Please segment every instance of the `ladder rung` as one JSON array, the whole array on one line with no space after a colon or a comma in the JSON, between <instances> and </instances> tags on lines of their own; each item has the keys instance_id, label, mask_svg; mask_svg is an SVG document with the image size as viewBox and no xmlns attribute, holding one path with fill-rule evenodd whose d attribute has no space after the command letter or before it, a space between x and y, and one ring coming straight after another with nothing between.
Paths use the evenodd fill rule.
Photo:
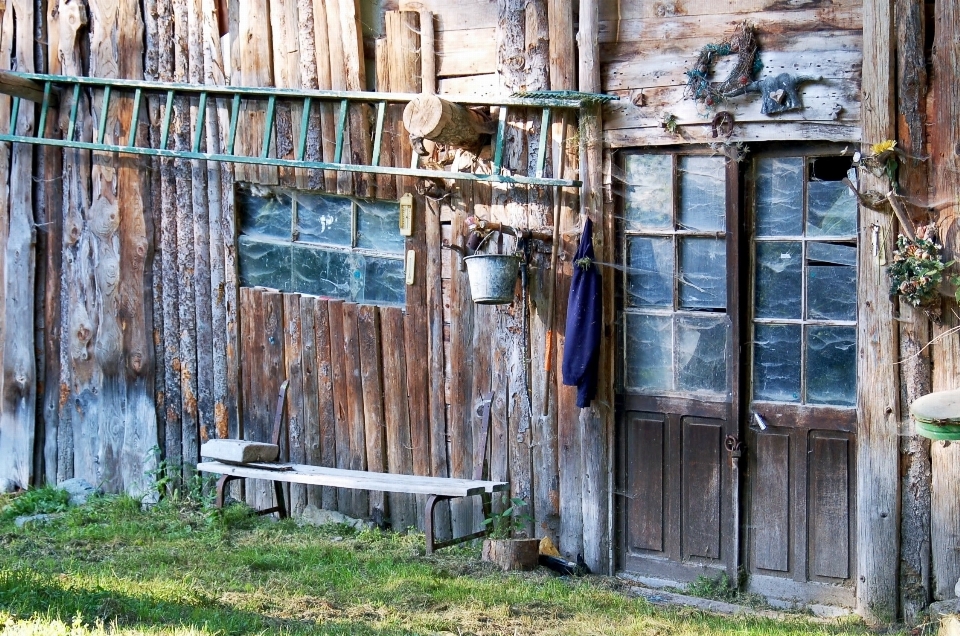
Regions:
<instances>
[{"instance_id":1,"label":"ladder rung","mask_svg":"<svg viewBox=\"0 0 960 636\"><path fill-rule=\"evenodd\" d=\"M269 151L273 130L274 121L275 117L276 97L272 94L268 99L266 118L261 158L265 158L269 157Z\"/></svg>"},{"instance_id":2,"label":"ladder rung","mask_svg":"<svg viewBox=\"0 0 960 636\"><path fill-rule=\"evenodd\" d=\"M80 94L80 84L74 85L72 102L68 127L67 139L72 141L74 138L75 126L77 117Z\"/></svg>"},{"instance_id":3,"label":"ladder rung","mask_svg":"<svg viewBox=\"0 0 960 636\"><path fill-rule=\"evenodd\" d=\"M312 98L307 96L304 100L300 134L296 156L297 160L303 160L305 156L306 145L307 141L307 136L309 128L310 115L312 104Z\"/></svg>"},{"instance_id":4,"label":"ladder rung","mask_svg":"<svg viewBox=\"0 0 960 636\"><path fill-rule=\"evenodd\" d=\"M200 95L196 125L196 130L193 145L193 152L196 153L200 152L200 145L203 138L205 113L208 94L203 91Z\"/></svg>"},{"instance_id":5,"label":"ladder rung","mask_svg":"<svg viewBox=\"0 0 960 636\"><path fill-rule=\"evenodd\" d=\"M97 143L102 144L104 139L109 109L109 103L111 95L111 86L107 85L104 89L100 120L98 130Z\"/></svg>"},{"instance_id":6,"label":"ladder rung","mask_svg":"<svg viewBox=\"0 0 960 636\"><path fill-rule=\"evenodd\" d=\"M546 151L549 135L551 116L551 108L545 107L542 113L538 152L536 166L536 177L543 177L545 169Z\"/></svg>"},{"instance_id":7,"label":"ladder rung","mask_svg":"<svg viewBox=\"0 0 960 636\"><path fill-rule=\"evenodd\" d=\"M170 124L172 115L174 95L174 90L167 91L167 98L162 126L160 148L162 149L166 149L169 136Z\"/></svg>"},{"instance_id":8,"label":"ladder rung","mask_svg":"<svg viewBox=\"0 0 960 636\"><path fill-rule=\"evenodd\" d=\"M134 147L136 143L136 139L138 118L142 97L142 90L138 87L135 92L130 124L130 128L127 146Z\"/></svg>"},{"instance_id":9,"label":"ladder rung","mask_svg":"<svg viewBox=\"0 0 960 636\"><path fill-rule=\"evenodd\" d=\"M501 172L503 157L503 153L505 138L507 114L508 108L501 105L499 113L499 119L496 139L495 142L495 149L493 171L493 175L499 175Z\"/></svg>"},{"instance_id":10,"label":"ladder rung","mask_svg":"<svg viewBox=\"0 0 960 636\"><path fill-rule=\"evenodd\" d=\"M382 101L377 104L377 116L375 132L375 136L373 144L373 153L371 165L374 166L379 166L381 151L382 136L385 116L386 102Z\"/></svg>"},{"instance_id":11,"label":"ladder rung","mask_svg":"<svg viewBox=\"0 0 960 636\"><path fill-rule=\"evenodd\" d=\"M342 163L342 158L344 138L348 111L348 100L345 99L341 100L339 119L336 136L334 159L334 163Z\"/></svg>"},{"instance_id":12,"label":"ladder rung","mask_svg":"<svg viewBox=\"0 0 960 636\"><path fill-rule=\"evenodd\" d=\"M49 111L51 95L51 82L44 82L44 91L41 106L41 110L39 122L37 130L37 137L42 138L45 133L47 116Z\"/></svg>"},{"instance_id":13,"label":"ladder rung","mask_svg":"<svg viewBox=\"0 0 960 636\"><path fill-rule=\"evenodd\" d=\"M16 126L19 114L20 101L21 101L19 97L13 97L12 100L11 114L10 127L10 134L15 135L17 134Z\"/></svg>"},{"instance_id":14,"label":"ladder rung","mask_svg":"<svg viewBox=\"0 0 960 636\"><path fill-rule=\"evenodd\" d=\"M234 153L237 127L239 117L241 96L238 92L233 98L232 109L227 148L227 155L233 155Z\"/></svg>"}]
</instances>

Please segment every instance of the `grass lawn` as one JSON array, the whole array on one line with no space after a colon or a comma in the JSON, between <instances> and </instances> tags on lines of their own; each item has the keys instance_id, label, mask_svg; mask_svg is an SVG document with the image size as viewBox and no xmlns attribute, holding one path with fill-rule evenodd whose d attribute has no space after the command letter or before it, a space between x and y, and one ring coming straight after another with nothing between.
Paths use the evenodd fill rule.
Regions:
<instances>
[{"instance_id":1,"label":"grass lawn","mask_svg":"<svg viewBox=\"0 0 960 636\"><path fill-rule=\"evenodd\" d=\"M243 506L234 506L221 515L195 503L165 501L147 511L127 497L104 497L70 510L52 522L15 529L12 512L0 513L0 633L85 636L92 634L306 634L506 636L533 634L606 635L744 635L871 634L869 630L851 619L825 624L798 617L784 622L754 617L722 617L688 609L656 607L625 595L618 581L603 577L561 579L546 571L507 575L480 561L478 548L446 549L431 557L424 556L423 536L372 531L356 532L340 526L317 528L251 517ZM0 511L13 500L0 497Z\"/></svg>"}]
</instances>

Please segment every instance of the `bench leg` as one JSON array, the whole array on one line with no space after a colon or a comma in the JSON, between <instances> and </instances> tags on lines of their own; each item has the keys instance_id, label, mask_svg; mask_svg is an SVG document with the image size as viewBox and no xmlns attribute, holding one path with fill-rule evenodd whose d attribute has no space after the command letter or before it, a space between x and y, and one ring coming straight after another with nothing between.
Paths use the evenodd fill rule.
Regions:
<instances>
[{"instance_id":1,"label":"bench leg","mask_svg":"<svg viewBox=\"0 0 960 636\"><path fill-rule=\"evenodd\" d=\"M226 486L230 481L243 479L232 475L222 475L218 480L216 486L216 492L215 507L219 509L223 509L226 493Z\"/></svg>"},{"instance_id":2,"label":"bench leg","mask_svg":"<svg viewBox=\"0 0 960 636\"><path fill-rule=\"evenodd\" d=\"M485 530L459 537L454 537L448 541L437 542L435 539L434 528L434 510L437 502L443 500L449 500L455 497L436 495L430 495L427 500L425 508L425 523L426 555L433 554L435 550L486 536L488 532Z\"/></svg>"},{"instance_id":3,"label":"bench leg","mask_svg":"<svg viewBox=\"0 0 960 636\"><path fill-rule=\"evenodd\" d=\"M276 500L276 506L266 509L257 511L258 516L277 512L280 519L286 518L288 514L285 503L282 487L282 483L278 481L273 481ZM247 478L233 475L222 475L217 482L216 489L215 507L219 509L223 509L226 493L226 487L229 482L235 480L239 481Z\"/></svg>"},{"instance_id":4,"label":"bench leg","mask_svg":"<svg viewBox=\"0 0 960 636\"><path fill-rule=\"evenodd\" d=\"M278 481L273 481L276 500L276 510L280 519L285 519L288 515L285 505L282 483Z\"/></svg>"}]
</instances>

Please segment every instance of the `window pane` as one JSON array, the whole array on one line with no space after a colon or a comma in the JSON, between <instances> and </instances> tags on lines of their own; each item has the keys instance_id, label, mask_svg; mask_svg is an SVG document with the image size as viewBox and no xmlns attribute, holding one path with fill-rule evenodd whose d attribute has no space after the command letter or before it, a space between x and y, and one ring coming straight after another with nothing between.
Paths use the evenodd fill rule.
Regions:
<instances>
[{"instance_id":1,"label":"window pane","mask_svg":"<svg viewBox=\"0 0 960 636\"><path fill-rule=\"evenodd\" d=\"M807 315L808 319L856 320L856 268L848 266L809 266L807 272Z\"/></svg>"},{"instance_id":2,"label":"window pane","mask_svg":"<svg viewBox=\"0 0 960 636\"><path fill-rule=\"evenodd\" d=\"M242 184L237 186L235 202L241 233L255 238L272 238L290 241L292 228L291 223L292 200L289 194L276 190L248 184Z\"/></svg>"},{"instance_id":3,"label":"window pane","mask_svg":"<svg viewBox=\"0 0 960 636\"><path fill-rule=\"evenodd\" d=\"M627 295L628 303L637 306L660 306L673 307L674 250L672 238L627 237L627 262L628 272L626 277Z\"/></svg>"},{"instance_id":4,"label":"window pane","mask_svg":"<svg viewBox=\"0 0 960 636\"><path fill-rule=\"evenodd\" d=\"M363 283L363 270L359 265L357 256L350 253L331 251L305 246L296 245L292 248L293 278L295 288L303 293L336 298L355 299Z\"/></svg>"},{"instance_id":5,"label":"window pane","mask_svg":"<svg viewBox=\"0 0 960 636\"><path fill-rule=\"evenodd\" d=\"M402 305L405 301L405 268L403 259L390 259L365 256L365 271L363 293L362 298L357 298L358 302L373 303L383 305Z\"/></svg>"},{"instance_id":6,"label":"window pane","mask_svg":"<svg viewBox=\"0 0 960 636\"><path fill-rule=\"evenodd\" d=\"M856 406L856 327L810 326L807 332L807 356L805 373L807 380L807 391L806 402L813 404L829 404L847 406Z\"/></svg>"},{"instance_id":7,"label":"window pane","mask_svg":"<svg viewBox=\"0 0 960 636\"><path fill-rule=\"evenodd\" d=\"M857 262L857 249L855 246L836 243L831 243L809 242L807 248L807 261L841 265L855 266Z\"/></svg>"},{"instance_id":8,"label":"window pane","mask_svg":"<svg viewBox=\"0 0 960 636\"><path fill-rule=\"evenodd\" d=\"M668 155L643 155L636 154L626 156L624 163L625 222L627 231L659 229L673 229L672 209L673 205L672 186L672 157Z\"/></svg>"},{"instance_id":9,"label":"window pane","mask_svg":"<svg viewBox=\"0 0 960 636\"><path fill-rule=\"evenodd\" d=\"M725 230L726 198L725 159L721 157L706 157L686 156L679 159L680 181L680 214L679 224L684 229L721 232Z\"/></svg>"},{"instance_id":10,"label":"window pane","mask_svg":"<svg viewBox=\"0 0 960 636\"><path fill-rule=\"evenodd\" d=\"M759 318L801 318L802 302L802 250L800 242L776 242L756 242L755 316Z\"/></svg>"},{"instance_id":11,"label":"window pane","mask_svg":"<svg viewBox=\"0 0 960 636\"><path fill-rule=\"evenodd\" d=\"M680 297L680 305L685 308L722 309L726 307L726 244L723 239L703 238L685 238L681 240Z\"/></svg>"},{"instance_id":12,"label":"window pane","mask_svg":"<svg viewBox=\"0 0 960 636\"><path fill-rule=\"evenodd\" d=\"M626 332L625 381L627 388L649 392L673 389L672 346L672 317L626 313L624 327Z\"/></svg>"},{"instance_id":13,"label":"window pane","mask_svg":"<svg viewBox=\"0 0 960 636\"><path fill-rule=\"evenodd\" d=\"M727 394L728 347L729 321L728 316L688 316L678 315L676 330L676 358L677 378L676 385L678 390Z\"/></svg>"},{"instance_id":14,"label":"window pane","mask_svg":"<svg viewBox=\"0 0 960 636\"><path fill-rule=\"evenodd\" d=\"M804 173L804 160L798 156L788 158L760 158L755 163L756 195L756 230L758 236L799 236L802 230L802 200Z\"/></svg>"},{"instance_id":15,"label":"window pane","mask_svg":"<svg viewBox=\"0 0 960 636\"><path fill-rule=\"evenodd\" d=\"M257 286L269 287L285 291L291 291L290 244L257 241L245 236L240 236L238 242L240 278L241 285L250 287Z\"/></svg>"},{"instance_id":16,"label":"window pane","mask_svg":"<svg viewBox=\"0 0 960 636\"><path fill-rule=\"evenodd\" d=\"M754 336L753 389L754 399L787 402L800 402L801 327L797 325L774 325L756 324Z\"/></svg>"},{"instance_id":17,"label":"window pane","mask_svg":"<svg viewBox=\"0 0 960 636\"><path fill-rule=\"evenodd\" d=\"M352 243L353 222L352 217L352 202L350 198L323 194L302 192L297 194L298 208L298 235L297 240L334 246L350 247Z\"/></svg>"},{"instance_id":18,"label":"window pane","mask_svg":"<svg viewBox=\"0 0 960 636\"><path fill-rule=\"evenodd\" d=\"M357 247L383 252L401 254L405 247L405 237L399 233L399 203L389 201L379 201L357 200L358 209L357 226L358 232Z\"/></svg>"},{"instance_id":19,"label":"window pane","mask_svg":"<svg viewBox=\"0 0 960 636\"><path fill-rule=\"evenodd\" d=\"M810 181L808 185L808 211L807 236L852 236L856 234L857 224L857 205L855 196L843 182L837 181Z\"/></svg>"}]
</instances>

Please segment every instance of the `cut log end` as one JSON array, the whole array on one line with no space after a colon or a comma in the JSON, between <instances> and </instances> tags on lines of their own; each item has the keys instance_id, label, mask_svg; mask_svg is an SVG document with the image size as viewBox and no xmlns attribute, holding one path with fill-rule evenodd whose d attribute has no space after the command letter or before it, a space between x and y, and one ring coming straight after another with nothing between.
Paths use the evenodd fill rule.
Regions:
<instances>
[{"instance_id":1,"label":"cut log end","mask_svg":"<svg viewBox=\"0 0 960 636\"><path fill-rule=\"evenodd\" d=\"M515 570L531 570L537 567L539 556L539 539L489 539L484 541L482 551L482 560L498 564L504 571Z\"/></svg>"},{"instance_id":2,"label":"cut log end","mask_svg":"<svg viewBox=\"0 0 960 636\"><path fill-rule=\"evenodd\" d=\"M479 150L483 136L491 132L491 122L479 112L440 98L435 95L421 95L408 103L404 109L403 122L412 139L425 139L451 146L474 150Z\"/></svg>"}]
</instances>

